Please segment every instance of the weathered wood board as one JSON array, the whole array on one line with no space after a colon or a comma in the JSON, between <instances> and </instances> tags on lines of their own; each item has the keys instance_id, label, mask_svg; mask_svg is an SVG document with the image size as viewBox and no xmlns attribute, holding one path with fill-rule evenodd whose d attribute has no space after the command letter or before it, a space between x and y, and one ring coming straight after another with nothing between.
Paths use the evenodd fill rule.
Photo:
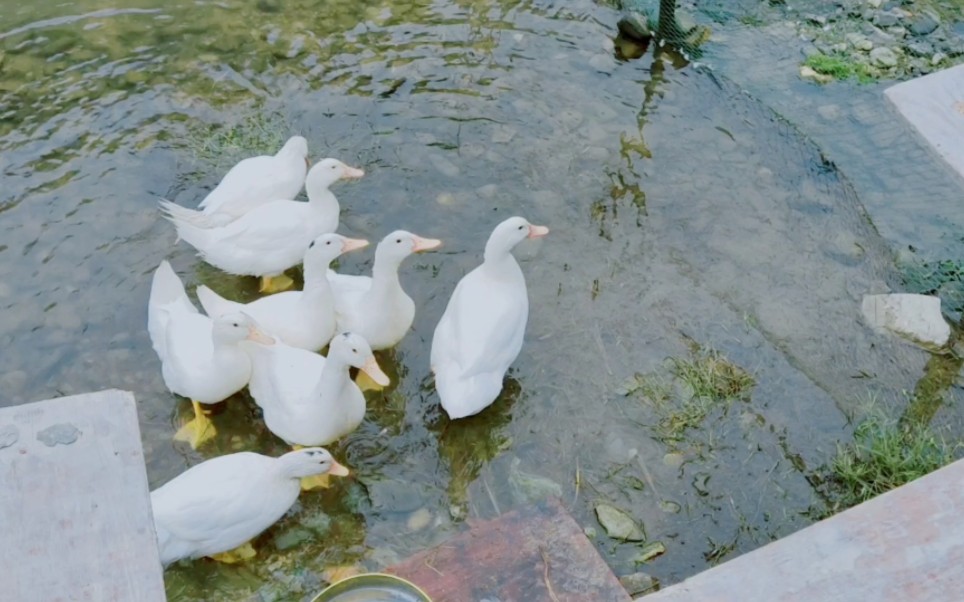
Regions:
<instances>
[{"instance_id":1,"label":"weathered wood board","mask_svg":"<svg viewBox=\"0 0 964 602\"><path fill-rule=\"evenodd\" d=\"M146 473L134 399L129 392L110 390L0 409L0 591L0 602L44 601L151 602L165 600L162 571L155 538Z\"/></svg>"},{"instance_id":2,"label":"weathered wood board","mask_svg":"<svg viewBox=\"0 0 964 602\"><path fill-rule=\"evenodd\" d=\"M964 64L950 68L892 86L886 90L885 94L901 113L918 131L927 142L964 178Z\"/></svg>"},{"instance_id":3,"label":"weathered wood board","mask_svg":"<svg viewBox=\"0 0 964 602\"><path fill-rule=\"evenodd\" d=\"M386 570L418 584L436 602L478 602L486 599L504 602L630 602L630 598L576 522L556 499L546 501L504 514L493 520L472 522L468 531L460 534L438 547L417 554Z\"/></svg>"},{"instance_id":4,"label":"weathered wood board","mask_svg":"<svg viewBox=\"0 0 964 602\"><path fill-rule=\"evenodd\" d=\"M644 598L645 602L779 602L783 601L856 602L947 602L964 600L964 459L927 476L867 502Z\"/></svg>"}]
</instances>

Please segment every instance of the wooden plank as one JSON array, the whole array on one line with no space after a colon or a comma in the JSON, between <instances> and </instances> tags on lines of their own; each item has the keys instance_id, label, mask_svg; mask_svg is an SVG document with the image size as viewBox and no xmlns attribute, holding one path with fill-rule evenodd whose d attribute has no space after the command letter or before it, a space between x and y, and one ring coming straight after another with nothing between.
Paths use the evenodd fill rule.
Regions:
<instances>
[{"instance_id":1,"label":"wooden plank","mask_svg":"<svg viewBox=\"0 0 964 602\"><path fill-rule=\"evenodd\" d=\"M884 92L887 97L938 153L959 174L964 178L964 65L960 65L892 86Z\"/></svg>"},{"instance_id":2,"label":"wooden plank","mask_svg":"<svg viewBox=\"0 0 964 602\"><path fill-rule=\"evenodd\" d=\"M964 599L964 507L964 459L920 479L744 555L699 574L681 583L644 597L645 602L712 602L716 601L771 602L807 600L825 602L861 601L888 602L945 602Z\"/></svg>"},{"instance_id":3,"label":"wooden plank","mask_svg":"<svg viewBox=\"0 0 964 602\"><path fill-rule=\"evenodd\" d=\"M0 565L0 600L14 602L37 601L126 601L152 602L165 600L162 572L154 533L147 478L134 399L129 392L110 390L0 409Z\"/></svg>"},{"instance_id":4,"label":"wooden plank","mask_svg":"<svg viewBox=\"0 0 964 602\"><path fill-rule=\"evenodd\" d=\"M470 602L488 599L511 602L631 602L629 597L579 526L557 500L545 501L504 514L495 520L471 522L470 529L435 548L417 554L386 570L418 584L436 602Z\"/></svg>"}]
</instances>

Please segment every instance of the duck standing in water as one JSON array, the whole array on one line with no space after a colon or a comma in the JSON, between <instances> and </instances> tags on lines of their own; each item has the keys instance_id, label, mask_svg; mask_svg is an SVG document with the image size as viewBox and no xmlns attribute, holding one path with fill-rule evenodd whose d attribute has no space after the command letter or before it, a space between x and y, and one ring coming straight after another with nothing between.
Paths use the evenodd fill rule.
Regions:
<instances>
[{"instance_id":1,"label":"duck standing in water","mask_svg":"<svg viewBox=\"0 0 964 602\"><path fill-rule=\"evenodd\" d=\"M276 292L290 287L293 282L282 272L302 262L306 247L319 235L334 231L338 228L340 207L336 197L328 188L340 179L356 179L364 176L364 171L348 166L336 159L328 158L319 162L309 170L305 183L308 201L276 200L261 205L223 226L203 227L194 223L197 212L164 200L160 204L166 218L175 225L179 237L193 246L205 261L228 273L261 277L261 292Z\"/></svg>"},{"instance_id":2,"label":"duck standing in water","mask_svg":"<svg viewBox=\"0 0 964 602\"><path fill-rule=\"evenodd\" d=\"M499 224L490 235L485 248L483 263L464 276L457 285L435 330L431 350L431 367L442 406L452 420L476 414L491 404L501 392L504 375L521 350L528 316L528 297L524 276L511 251L518 243L527 238L539 238L549 233L548 227L529 224L523 217L512 217Z\"/></svg>"},{"instance_id":3,"label":"duck standing in water","mask_svg":"<svg viewBox=\"0 0 964 602\"><path fill-rule=\"evenodd\" d=\"M274 458L251 452L239 452L210 459L194 466L151 493L151 502L161 561L165 567L181 559L208 556L224 562L234 562L255 556L255 551L248 542L280 519L291 507L299 496L301 478L319 475L348 476L349 470L340 464L324 448L303 448Z\"/></svg>"},{"instance_id":4,"label":"duck standing in water","mask_svg":"<svg viewBox=\"0 0 964 602\"><path fill-rule=\"evenodd\" d=\"M161 262L154 274L148 307L148 329L153 347L161 361L163 380L170 391L191 399L195 417L178 430L175 440L188 441L194 449L216 434L214 426L201 408L201 404L212 404L222 401L247 385L252 373L252 364L248 346L274 345L274 339L263 332L249 316L235 312L213 319L200 313L187 296L182 283L166 260Z\"/></svg>"}]
</instances>

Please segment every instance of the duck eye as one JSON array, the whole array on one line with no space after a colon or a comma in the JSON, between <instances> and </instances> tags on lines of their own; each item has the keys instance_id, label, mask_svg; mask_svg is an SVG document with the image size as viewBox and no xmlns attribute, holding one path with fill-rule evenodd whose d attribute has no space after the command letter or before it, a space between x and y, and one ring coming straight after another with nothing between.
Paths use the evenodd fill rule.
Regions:
<instances>
[{"instance_id":1,"label":"duck eye","mask_svg":"<svg viewBox=\"0 0 964 602\"><path fill-rule=\"evenodd\" d=\"M235 322L231 325L233 325L233 327L239 327L239 323Z\"/></svg>"},{"instance_id":2,"label":"duck eye","mask_svg":"<svg viewBox=\"0 0 964 602\"><path fill-rule=\"evenodd\" d=\"M396 239L396 243L402 243L402 239L400 238L398 239Z\"/></svg>"},{"instance_id":3,"label":"duck eye","mask_svg":"<svg viewBox=\"0 0 964 602\"><path fill-rule=\"evenodd\" d=\"M326 242L327 243L325 244L330 246L331 245L331 241L330 240Z\"/></svg>"},{"instance_id":4,"label":"duck eye","mask_svg":"<svg viewBox=\"0 0 964 602\"><path fill-rule=\"evenodd\" d=\"M520 225L518 229L521 230L522 230L526 227L524 225Z\"/></svg>"},{"instance_id":5,"label":"duck eye","mask_svg":"<svg viewBox=\"0 0 964 602\"><path fill-rule=\"evenodd\" d=\"M313 248L315 245L315 241L312 241L309 245L309 249Z\"/></svg>"},{"instance_id":6,"label":"duck eye","mask_svg":"<svg viewBox=\"0 0 964 602\"><path fill-rule=\"evenodd\" d=\"M353 353L357 353L357 349L353 348L352 351Z\"/></svg>"}]
</instances>

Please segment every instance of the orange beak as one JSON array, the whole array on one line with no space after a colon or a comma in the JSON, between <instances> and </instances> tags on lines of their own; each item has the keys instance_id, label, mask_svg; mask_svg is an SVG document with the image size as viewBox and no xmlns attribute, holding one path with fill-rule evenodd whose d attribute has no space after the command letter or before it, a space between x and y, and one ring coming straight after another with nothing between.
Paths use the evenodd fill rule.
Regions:
<instances>
[{"instance_id":1,"label":"orange beak","mask_svg":"<svg viewBox=\"0 0 964 602\"><path fill-rule=\"evenodd\" d=\"M549 230L546 226L530 225L529 230L528 238L539 238L549 234Z\"/></svg>"},{"instance_id":2,"label":"orange beak","mask_svg":"<svg viewBox=\"0 0 964 602\"><path fill-rule=\"evenodd\" d=\"M350 470L343 465L332 459L332 466L328 473L328 474L336 476L345 477L350 474Z\"/></svg>"},{"instance_id":3,"label":"orange beak","mask_svg":"<svg viewBox=\"0 0 964 602\"><path fill-rule=\"evenodd\" d=\"M364 176L365 172L361 169L345 166L342 174L342 178L347 179L358 179Z\"/></svg>"},{"instance_id":4,"label":"orange beak","mask_svg":"<svg viewBox=\"0 0 964 602\"><path fill-rule=\"evenodd\" d=\"M418 252L432 250L441 247L442 241L438 239L427 239L415 236L414 239L415 243L413 248L413 252Z\"/></svg>"},{"instance_id":5,"label":"orange beak","mask_svg":"<svg viewBox=\"0 0 964 602\"><path fill-rule=\"evenodd\" d=\"M390 383L390 379L382 370L379 366L374 356L369 356L368 360L365 363L360 369L366 373L376 383L384 387Z\"/></svg>"},{"instance_id":6,"label":"orange beak","mask_svg":"<svg viewBox=\"0 0 964 602\"><path fill-rule=\"evenodd\" d=\"M341 250L343 254L344 253L355 250L363 248L369 245L369 241L362 239L358 239L344 238L343 245Z\"/></svg>"},{"instance_id":7,"label":"orange beak","mask_svg":"<svg viewBox=\"0 0 964 602\"><path fill-rule=\"evenodd\" d=\"M254 326L250 326L248 330L247 340L249 340L266 345L274 345L276 342L274 338L268 335L258 328Z\"/></svg>"}]
</instances>

